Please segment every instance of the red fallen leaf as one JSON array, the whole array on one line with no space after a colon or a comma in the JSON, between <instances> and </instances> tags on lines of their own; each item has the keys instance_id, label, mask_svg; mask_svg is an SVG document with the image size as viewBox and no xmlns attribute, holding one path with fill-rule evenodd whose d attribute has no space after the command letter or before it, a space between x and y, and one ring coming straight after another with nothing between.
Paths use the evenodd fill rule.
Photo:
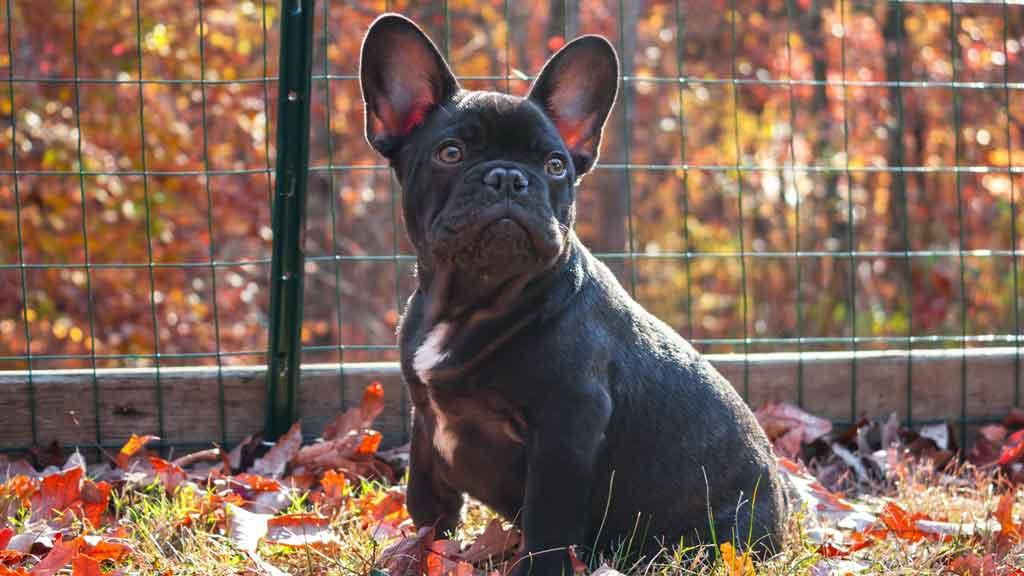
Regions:
<instances>
[{"instance_id":1,"label":"red fallen leaf","mask_svg":"<svg viewBox=\"0 0 1024 576\"><path fill-rule=\"evenodd\" d=\"M822 544L818 549L818 553L825 557L832 558L845 558L854 553L860 550L874 545L877 541L877 537L884 538L886 533L877 534L878 531L865 530L861 532L855 532L850 535L850 541L849 545L841 545L829 541Z\"/></svg>"},{"instance_id":2,"label":"red fallen leaf","mask_svg":"<svg viewBox=\"0 0 1024 576\"><path fill-rule=\"evenodd\" d=\"M948 566L949 571L960 576L1024 576L1024 570L1019 569L1008 565L1000 565L993 554L988 554L982 557L972 552L954 559Z\"/></svg>"},{"instance_id":3,"label":"red fallen leaf","mask_svg":"<svg viewBox=\"0 0 1024 576\"><path fill-rule=\"evenodd\" d=\"M116 463L119 468L126 469L130 460L150 441L159 440L159 437L151 435L138 436L133 433L131 437L121 449L116 458Z\"/></svg>"},{"instance_id":4,"label":"red fallen leaf","mask_svg":"<svg viewBox=\"0 0 1024 576\"><path fill-rule=\"evenodd\" d=\"M102 481L96 484L90 480L83 480L81 490L82 512L84 517L94 527L101 525L102 514L106 511L109 502L109 498L112 487L109 483Z\"/></svg>"},{"instance_id":5,"label":"red fallen leaf","mask_svg":"<svg viewBox=\"0 0 1024 576\"><path fill-rule=\"evenodd\" d=\"M250 491L258 493L269 492L278 492L283 489L282 485L276 480L248 473L243 473L234 476L233 479L246 485Z\"/></svg>"},{"instance_id":6,"label":"red fallen leaf","mask_svg":"<svg viewBox=\"0 0 1024 576\"><path fill-rule=\"evenodd\" d=\"M423 527L413 536L403 538L382 552L377 564L389 574L401 575L410 574L421 574L425 573L427 552L434 540L434 527Z\"/></svg>"},{"instance_id":7,"label":"red fallen leaf","mask_svg":"<svg viewBox=\"0 0 1024 576\"><path fill-rule=\"evenodd\" d=\"M474 563L484 562L491 558L503 559L514 553L520 541L520 534L516 528L504 529L501 522L496 519L491 519L484 531L470 546L466 551L459 554L459 558L467 562Z\"/></svg>"},{"instance_id":8,"label":"red fallen leaf","mask_svg":"<svg viewBox=\"0 0 1024 576\"><path fill-rule=\"evenodd\" d=\"M152 456L149 459L150 464L159 477L161 483L168 492L174 492L179 485L187 480L187 474L182 468L175 464L158 457Z\"/></svg>"},{"instance_id":9,"label":"red fallen leaf","mask_svg":"<svg viewBox=\"0 0 1024 576\"><path fill-rule=\"evenodd\" d=\"M292 514L277 517L270 519L267 524L268 530L264 540L269 543L289 547L298 547L322 545L338 541L337 537L330 528L330 522L328 518L312 514Z\"/></svg>"},{"instance_id":10,"label":"red fallen leaf","mask_svg":"<svg viewBox=\"0 0 1024 576\"><path fill-rule=\"evenodd\" d=\"M78 553L80 540L76 538L68 542L64 541L61 534L58 533L53 547L50 551L29 573L33 576L52 576L65 567Z\"/></svg>"},{"instance_id":11,"label":"red fallen leaf","mask_svg":"<svg viewBox=\"0 0 1024 576\"><path fill-rule=\"evenodd\" d=\"M253 464L255 460L255 454L259 447L262 441L262 433L246 436L228 455L228 462L231 470L242 470L250 468Z\"/></svg>"},{"instance_id":12,"label":"red fallen leaf","mask_svg":"<svg viewBox=\"0 0 1024 576\"><path fill-rule=\"evenodd\" d=\"M19 568L13 569L0 564L0 576L32 576L29 572L23 568Z\"/></svg>"},{"instance_id":13,"label":"red fallen leaf","mask_svg":"<svg viewBox=\"0 0 1024 576\"><path fill-rule=\"evenodd\" d=\"M302 440L301 421L296 421L286 434L279 438L275 445L261 458L256 460L249 472L258 475L276 479L282 476L289 463L301 447Z\"/></svg>"},{"instance_id":14,"label":"red fallen leaf","mask_svg":"<svg viewBox=\"0 0 1024 576\"><path fill-rule=\"evenodd\" d=\"M7 527L0 530L0 550L4 550L12 537L14 533L13 528Z\"/></svg>"},{"instance_id":15,"label":"red fallen leaf","mask_svg":"<svg viewBox=\"0 0 1024 576\"><path fill-rule=\"evenodd\" d=\"M72 576L101 576L100 563L98 560L84 554L79 554L72 562Z\"/></svg>"},{"instance_id":16,"label":"red fallen leaf","mask_svg":"<svg viewBox=\"0 0 1024 576\"><path fill-rule=\"evenodd\" d=\"M33 496L31 504L33 520L46 520L71 508L81 506L81 490L83 469L79 467L74 467L65 471L48 475L41 481L39 491Z\"/></svg>"},{"instance_id":17,"label":"red fallen leaf","mask_svg":"<svg viewBox=\"0 0 1024 576\"><path fill-rule=\"evenodd\" d=\"M891 502L887 502L879 517L879 518L891 532L901 539L916 542L926 538L928 535L917 528L916 524L917 520L925 520L930 519L925 515L917 513L912 515L907 512L897 505Z\"/></svg>"},{"instance_id":18,"label":"red fallen leaf","mask_svg":"<svg viewBox=\"0 0 1024 576\"><path fill-rule=\"evenodd\" d=\"M1019 459L1024 450L1024 430L1020 430L1009 437L1002 448L998 464L1001 466L1006 466Z\"/></svg>"}]
</instances>

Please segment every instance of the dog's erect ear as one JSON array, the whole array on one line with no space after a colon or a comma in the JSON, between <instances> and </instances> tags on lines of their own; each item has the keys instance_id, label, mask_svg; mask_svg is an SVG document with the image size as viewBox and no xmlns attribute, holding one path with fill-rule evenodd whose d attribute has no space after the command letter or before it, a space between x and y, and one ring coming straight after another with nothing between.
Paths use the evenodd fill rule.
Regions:
<instances>
[{"instance_id":1,"label":"dog's erect ear","mask_svg":"<svg viewBox=\"0 0 1024 576\"><path fill-rule=\"evenodd\" d=\"M588 35L577 38L564 47L547 62L531 88L529 97L545 111L559 131L572 157L577 177L581 176L591 169L597 161L603 127L617 94L619 65L613 46L602 36Z\"/></svg>"},{"instance_id":2,"label":"dog's erect ear","mask_svg":"<svg viewBox=\"0 0 1024 576\"><path fill-rule=\"evenodd\" d=\"M430 112L453 96L459 89L458 83L437 48L414 22L398 14L385 14L376 19L370 27L364 39L361 50L360 79L365 108L366 140L381 154L390 158L397 149L404 137L421 124Z\"/></svg>"}]
</instances>

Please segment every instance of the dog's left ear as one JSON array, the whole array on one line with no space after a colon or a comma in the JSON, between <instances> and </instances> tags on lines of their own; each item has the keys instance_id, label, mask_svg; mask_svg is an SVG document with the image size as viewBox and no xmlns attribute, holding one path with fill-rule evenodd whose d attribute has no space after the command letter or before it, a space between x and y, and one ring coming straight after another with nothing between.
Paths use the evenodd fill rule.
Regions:
<instances>
[{"instance_id":1,"label":"dog's left ear","mask_svg":"<svg viewBox=\"0 0 1024 576\"><path fill-rule=\"evenodd\" d=\"M368 142L385 157L391 158L401 145L402 140L425 120L428 114L451 98L459 89L459 85L437 48L414 22L398 14L386 14L375 20L368 30L361 49L360 80L366 115L365 131Z\"/></svg>"},{"instance_id":2,"label":"dog's left ear","mask_svg":"<svg viewBox=\"0 0 1024 576\"><path fill-rule=\"evenodd\" d=\"M571 155L577 178L589 171L597 162L603 127L616 97L618 85L619 64L614 48L604 37L593 35L576 38L548 60L531 88L529 97L545 111L560 133Z\"/></svg>"}]
</instances>

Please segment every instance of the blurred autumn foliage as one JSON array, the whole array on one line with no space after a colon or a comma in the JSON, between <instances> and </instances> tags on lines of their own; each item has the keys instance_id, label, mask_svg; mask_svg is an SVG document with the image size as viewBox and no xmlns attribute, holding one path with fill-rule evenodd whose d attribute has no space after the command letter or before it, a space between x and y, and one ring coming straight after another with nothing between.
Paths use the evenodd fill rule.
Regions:
<instances>
[{"instance_id":1,"label":"blurred autumn foliage","mask_svg":"<svg viewBox=\"0 0 1024 576\"><path fill-rule=\"evenodd\" d=\"M575 34L600 32L617 43L627 79L605 135L601 168L584 180L579 196L580 234L648 308L708 351L743 350L735 339L752 338L751 351L794 350L797 337L811 338L806 348L848 348L850 336L863 337L860 347L906 346L903 337L1012 335L1018 332L1024 261L1012 251L1024 248L1020 197L1024 187L1024 6L993 2L962 4L849 0L700 0L619 2L608 0L385 2L322 0L317 3L304 338L307 361L337 361L344 342L344 360L394 360L394 332L401 304L413 287L411 255L390 175L364 142L356 69L362 32L385 9L401 11L418 21L445 51L466 87L523 93L547 56ZM99 366L152 365L158 351L164 364L233 363L262 363L266 332L279 4L248 1L12 0L0 6L0 369L24 368L29 351L35 368L89 366L92 351Z\"/></svg>"}]
</instances>

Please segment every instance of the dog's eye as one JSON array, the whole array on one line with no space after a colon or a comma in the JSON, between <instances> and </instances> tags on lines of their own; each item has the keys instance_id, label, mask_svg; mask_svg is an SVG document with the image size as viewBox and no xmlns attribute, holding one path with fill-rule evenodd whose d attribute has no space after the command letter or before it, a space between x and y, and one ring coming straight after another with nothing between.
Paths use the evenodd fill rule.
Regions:
<instances>
[{"instance_id":1,"label":"dog's eye","mask_svg":"<svg viewBox=\"0 0 1024 576\"><path fill-rule=\"evenodd\" d=\"M558 178L564 176L566 172L566 164L564 160L558 157L553 157L548 159L545 165L545 170L550 176Z\"/></svg>"},{"instance_id":2,"label":"dog's eye","mask_svg":"<svg viewBox=\"0 0 1024 576\"><path fill-rule=\"evenodd\" d=\"M445 164L457 164L463 160L464 154L462 147L459 143L452 141L448 141L441 145L436 152L436 156L437 160Z\"/></svg>"}]
</instances>

